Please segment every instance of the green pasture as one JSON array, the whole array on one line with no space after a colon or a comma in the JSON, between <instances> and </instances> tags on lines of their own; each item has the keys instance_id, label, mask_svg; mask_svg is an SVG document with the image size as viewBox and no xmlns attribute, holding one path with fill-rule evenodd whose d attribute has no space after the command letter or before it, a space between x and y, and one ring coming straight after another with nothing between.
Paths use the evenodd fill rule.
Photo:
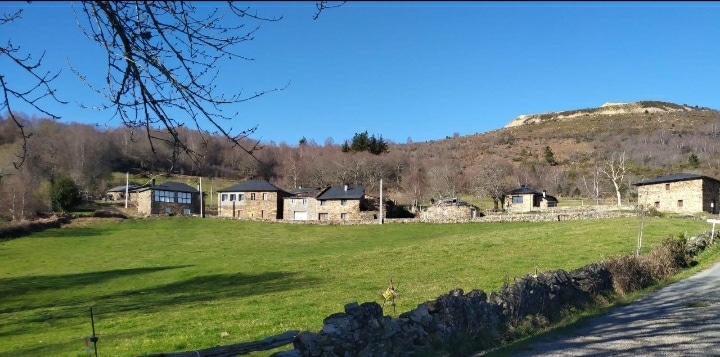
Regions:
<instances>
[{"instance_id":1,"label":"green pasture","mask_svg":"<svg viewBox=\"0 0 720 357\"><path fill-rule=\"evenodd\" d=\"M87 356L83 338L91 334L89 308L94 307L99 356L133 356L151 353L199 349L259 339L293 329L317 332L326 316L341 311L347 302L381 301L380 292L386 288L390 275L399 291L397 313L404 312L455 288L495 291L508 279L539 271L562 269L571 270L612 255L632 253L635 249L639 223L636 218L530 223L404 224L366 225L312 225L252 222L209 218L155 218L85 222L80 220L66 227L0 243L0 356ZM664 237L699 233L711 227L702 219L644 218L644 252Z\"/></svg>"}]
</instances>

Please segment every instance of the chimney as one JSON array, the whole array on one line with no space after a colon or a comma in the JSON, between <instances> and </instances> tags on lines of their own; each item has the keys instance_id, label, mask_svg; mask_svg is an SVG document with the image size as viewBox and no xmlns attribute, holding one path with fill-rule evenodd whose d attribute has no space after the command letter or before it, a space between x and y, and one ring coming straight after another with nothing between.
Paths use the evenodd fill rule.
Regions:
<instances>
[{"instance_id":1,"label":"chimney","mask_svg":"<svg viewBox=\"0 0 720 357\"><path fill-rule=\"evenodd\" d=\"M155 185L155 181L154 177L151 181L151 186L154 187Z\"/></svg>"},{"instance_id":2,"label":"chimney","mask_svg":"<svg viewBox=\"0 0 720 357\"><path fill-rule=\"evenodd\" d=\"M527 186L525 184L521 184L521 188L525 188Z\"/></svg>"},{"instance_id":3,"label":"chimney","mask_svg":"<svg viewBox=\"0 0 720 357\"><path fill-rule=\"evenodd\" d=\"M544 198L546 198L546 190L544 190L542 191L543 197Z\"/></svg>"},{"instance_id":4,"label":"chimney","mask_svg":"<svg viewBox=\"0 0 720 357\"><path fill-rule=\"evenodd\" d=\"M346 183L344 186L344 191L347 191L349 187Z\"/></svg>"}]
</instances>

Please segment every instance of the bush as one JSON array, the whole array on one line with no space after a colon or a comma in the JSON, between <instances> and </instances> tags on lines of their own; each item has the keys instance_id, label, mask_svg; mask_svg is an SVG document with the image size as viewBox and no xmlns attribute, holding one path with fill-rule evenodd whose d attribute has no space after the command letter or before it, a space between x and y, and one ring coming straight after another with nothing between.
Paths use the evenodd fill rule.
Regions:
<instances>
[{"instance_id":1,"label":"bush","mask_svg":"<svg viewBox=\"0 0 720 357\"><path fill-rule=\"evenodd\" d=\"M60 177L52 184L50 196L53 207L54 210L59 209L65 211L69 210L79 205L82 199L78 187L72 179L68 177Z\"/></svg>"}]
</instances>

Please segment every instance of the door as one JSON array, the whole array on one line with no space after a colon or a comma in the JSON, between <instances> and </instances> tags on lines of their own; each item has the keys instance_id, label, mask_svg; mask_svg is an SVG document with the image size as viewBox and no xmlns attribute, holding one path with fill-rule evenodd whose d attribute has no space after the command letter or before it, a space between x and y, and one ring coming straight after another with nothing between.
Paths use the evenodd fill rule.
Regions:
<instances>
[{"instance_id":1,"label":"door","mask_svg":"<svg viewBox=\"0 0 720 357\"><path fill-rule=\"evenodd\" d=\"M305 211L294 211L294 220L307 220L307 212Z\"/></svg>"}]
</instances>

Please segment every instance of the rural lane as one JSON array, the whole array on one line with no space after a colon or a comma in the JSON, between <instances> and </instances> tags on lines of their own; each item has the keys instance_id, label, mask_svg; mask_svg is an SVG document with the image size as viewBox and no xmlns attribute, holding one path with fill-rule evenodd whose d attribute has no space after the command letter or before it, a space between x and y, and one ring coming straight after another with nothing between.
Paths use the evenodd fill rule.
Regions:
<instances>
[{"instance_id":1,"label":"rural lane","mask_svg":"<svg viewBox=\"0 0 720 357\"><path fill-rule=\"evenodd\" d=\"M720 356L720 262L693 276L665 287L623 307L611 310L607 314L590 319L578 328L562 335L535 343L526 350L512 355L516 357L535 356Z\"/></svg>"}]
</instances>

